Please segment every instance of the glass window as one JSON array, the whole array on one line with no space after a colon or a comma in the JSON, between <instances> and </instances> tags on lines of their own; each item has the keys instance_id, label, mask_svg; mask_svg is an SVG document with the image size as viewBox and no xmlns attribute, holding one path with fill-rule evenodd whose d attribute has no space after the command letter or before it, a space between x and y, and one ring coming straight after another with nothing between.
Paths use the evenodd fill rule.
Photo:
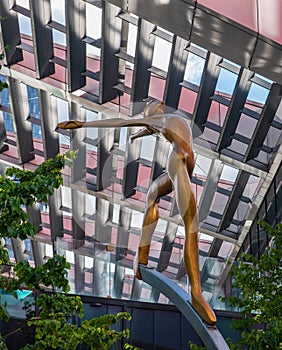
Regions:
<instances>
[{"instance_id":1,"label":"glass window","mask_svg":"<svg viewBox=\"0 0 282 350\"><path fill-rule=\"evenodd\" d=\"M30 112L30 116L34 117L35 118L40 119L40 112L38 96L38 90L30 86L27 86L28 100L29 108Z\"/></svg>"},{"instance_id":2,"label":"glass window","mask_svg":"<svg viewBox=\"0 0 282 350\"><path fill-rule=\"evenodd\" d=\"M168 68L170 57L172 44L169 42L157 36L155 42L154 51L152 65L157 68L161 69L162 70L167 72Z\"/></svg>"},{"instance_id":3,"label":"glass window","mask_svg":"<svg viewBox=\"0 0 282 350\"><path fill-rule=\"evenodd\" d=\"M224 93L230 95L232 95L235 87L238 76L234 73L229 71L229 70L222 68L221 68L219 76L217 82L215 90L218 92Z\"/></svg>"},{"instance_id":4,"label":"glass window","mask_svg":"<svg viewBox=\"0 0 282 350\"><path fill-rule=\"evenodd\" d=\"M184 80L197 85L200 85L201 80L204 67L205 63L204 59L190 52L189 53L185 71Z\"/></svg>"},{"instance_id":5,"label":"glass window","mask_svg":"<svg viewBox=\"0 0 282 350\"><path fill-rule=\"evenodd\" d=\"M264 104L266 100L269 93L269 90L255 83L252 83L249 92L247 99L248 100L261 103Z\"/></svg>"},{"instance_id":6,"label":"glass window","mask_svg":"<svg viewBox=\"0 0 282 350\"><path fill-rule=\"evenodd\" d=\"M34 124L32 122L32 134L34 138L42 139L42 129L40 125Z\"/></svg>"},{"instance_id":7,"label":"glass window","mask_svg":"<svg viewBox=\"0 0 282 350\"><path fill-rule=\"evenodd\" d=\"M30 8L29 5L29 0L16 0L16 4L23 7L28 9Z\"/></svg>"},{"instance_id":8,"label":"glass window","mask_svg":"<svg viewBox=\"0 0 282 350\"><path fill-rule=\"evenodd\" d=\"M8 89L4 89L0 94L0 105L10 108L9 92ZM2 75L0 75L0 79L4 84L6 81L6 77Z\"/></svg>"},{"instance_id":9,"label":"glass window","mask_svg":"<svg viewBox=\"0 0 282 350\"><path fill-rule=\"evenodd\" d=\"M4 122L5 128L7 132L13 132L13 133L15 132L13 122L12 115L8 113L4 112L3 111Z\"/></svg>"},{"instance_id":10,"label":"glass window","mask_svg":"<svg viewBox=\"0 0 282 350\"><path fill-rule=\"evenodd\" d=\"M66 24L65 13L65 1L63 0L51 0L51 6L52 20L64 25Z\"/></svg>"},{"instance_id":11,"label":"glass window","mask_svg":"<svg viewBox=\"0 0 282 350\"><path fill-rule=\"evenodd\" d=\"M102 9L99 8L88 3L86 3L86 35L94 39L98 39L101 38L102 17Z\"/></svg>"},{"instance_id":12,"label":"glass window","mask_svg":"<svg viewBox=\"0 0 282 350\"><path fill-rule=\"evenodd\" d=\"M19 27L21 34L25 34L29 36L32 36L31 22L30 18L27 17L19 13L18 14Z\"/></svg>"},{"instance_id":13,"label":"glass window","mask_svg":"<svg viewBox=\"0 0 282 350\"><path fill-rule=\"evenodd\" d=\"M55 44L59 44L61 45L66 46L66 35L63 33L55 29L52 29L53 37L53 41Z\"/></svg>"}]
</instances>

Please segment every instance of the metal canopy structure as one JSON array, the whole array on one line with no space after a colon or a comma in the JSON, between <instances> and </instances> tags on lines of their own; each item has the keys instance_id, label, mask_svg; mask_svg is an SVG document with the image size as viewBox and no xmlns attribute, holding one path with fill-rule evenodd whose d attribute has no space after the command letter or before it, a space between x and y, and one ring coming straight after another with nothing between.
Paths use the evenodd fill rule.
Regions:
<instances>
[{"instance_id":1,"label":"metal canopy structure","mask_svg":"<svg viewBox=\"0 0 282 350\"><path fill-rule=\"evenodd\" d=\"M151 136L128 143L128 137L135 130L81 130L61 133L55 128L59 121L70 119L90 120L123 116L132 117L142 112L146 100L154 99L164 101L168 113L179 113L191 122L197 159L192 181L199 208L200 224L199 238L203 288L207 298L214 302L216 293L222 293L229 267L226 263L235 259L240 249L248 250L247 237L253 222L263 213L259 209L267 194L270 200L280 191L282 150L281 145L282 113L281 102L282 94L281 66L282 45L211 10L196 1L182 0L167 1L123 0L100 1L2 0L0 7L0 43L6 54L1 76L9 85L9 89L2 92L0 112L0 151L1 173L11 164L33 169L44 160L68 149L79 149L78 156L72 169L66 169L64 186L51 197L48 208L42 207L30 210L30 219L40 227L34 242L28 240L23 244L15 240L6 242L12 261L28 259L39 265L56 250L64 254L74 267L70 275L74 292L165 302L166 298L134 278L132 266L139 239L146 195L149 185L165 168L169 145L160 137ZM182 223L172 194L159 200L160 220L153 238L149 264L187 288L182 253L184 238ZM276 202L273 223L280 220L281 204ZM268 192L274 186L273 197ZM259 240L264 245L262 234Z\"/></svg>"}]
</instances>

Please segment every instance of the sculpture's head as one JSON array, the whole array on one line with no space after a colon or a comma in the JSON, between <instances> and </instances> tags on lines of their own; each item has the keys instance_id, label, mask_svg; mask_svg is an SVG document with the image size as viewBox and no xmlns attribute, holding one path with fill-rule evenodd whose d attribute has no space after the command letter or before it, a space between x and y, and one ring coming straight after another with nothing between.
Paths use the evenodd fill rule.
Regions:
<instances>
[{"instance_id":1,"label":"sculpture's head","mask_svg":"<svg viewBox=\"0 0 282 350\"><path fill-rule=\"evenodd\" d=\"M152 100L145 106L143 114L144 114L144 117L147 117L152 116L158 114L163 114L164 112L164 104L163 102L159 102Z\"/></svg>"}]
</instances>

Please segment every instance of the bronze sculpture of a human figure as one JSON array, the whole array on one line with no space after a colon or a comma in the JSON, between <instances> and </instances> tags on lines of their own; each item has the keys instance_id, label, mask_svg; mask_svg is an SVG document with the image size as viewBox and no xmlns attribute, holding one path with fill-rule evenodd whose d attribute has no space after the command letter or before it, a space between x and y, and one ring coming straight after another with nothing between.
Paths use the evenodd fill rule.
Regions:
<instances>
[{"instance_id":1,"label":"bronze sculpture of a human figure","mask_svg":"<svg viewBox=\"0 0 282 350\"><path fill-rule=\"evenodd\" d=\"M198 233L198 213L195 199L192 188L190 179L193 171L195 162L192 141L192 136L190 127L186 119L179 115L175 114L165 114L163 108L163 104L151 101L144 109L144 117L136 119L134 118L127 119L119 118L115 118L90 122L70 121L59 123L58 127L64 129L74 129L84 127L128 127L143 126L143 128L131 136L131 140L144 136L152 134L161 134L171 143L172 147L167 163L167 171L160 175L150 186L147 197L147 204L143 221L141 238L136 259L135 273L137 278L142 278L137 264L147 265L151 240L154 231L159 217L157 203L159 198L170 193L174 188L177 205L184 224L185 232L184 259L191 287L192 305L204 321L213 326L216 322L216 317L213 311L202 295L200 279L199 264Z\"/></svg>"}]
</instances>

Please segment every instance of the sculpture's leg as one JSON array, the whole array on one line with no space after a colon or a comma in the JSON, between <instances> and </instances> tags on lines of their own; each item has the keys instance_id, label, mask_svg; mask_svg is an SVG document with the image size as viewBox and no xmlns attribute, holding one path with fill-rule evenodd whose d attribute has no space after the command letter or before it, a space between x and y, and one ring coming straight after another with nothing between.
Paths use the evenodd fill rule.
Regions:
<instances>
[{"instance_id":1,"label":"sculpture's leg","mask_svg":"<svg viewBox=\"0 0 282 350\"><path fill-rule=\"evenodd\" d=\"M148 192L147 197L147 204L144 216L142 227L142 232L137 254L136 253L134 264L134 269L136 277L140 279L142 278L138 267L139 264L146 265L148 264L148 259L151 241L152 236L156 227L159 215L158 213L157 200L161 197L168 194L172 191L172 183L167 173L164 173L155 180L151 185Z\"/></svg>"},{"instance_id":2,"label":"sculpture's leg","mask_svg":"<svg viewBox=\"0 0 282 350\"><path fill-rule=\"evenodd\" d=\"M196 203L187 168L181 159L174 153L170 158L169 163L169 173L173 181L178 208L183 220L186 236L184 250L184 259L186 268L191 286L192 304L202 319L209 324L212 325L216 323L216 317L213 311L202 295L200 278L199 261L198 236L198 213Z\"/></svg>"}]
</instances>

